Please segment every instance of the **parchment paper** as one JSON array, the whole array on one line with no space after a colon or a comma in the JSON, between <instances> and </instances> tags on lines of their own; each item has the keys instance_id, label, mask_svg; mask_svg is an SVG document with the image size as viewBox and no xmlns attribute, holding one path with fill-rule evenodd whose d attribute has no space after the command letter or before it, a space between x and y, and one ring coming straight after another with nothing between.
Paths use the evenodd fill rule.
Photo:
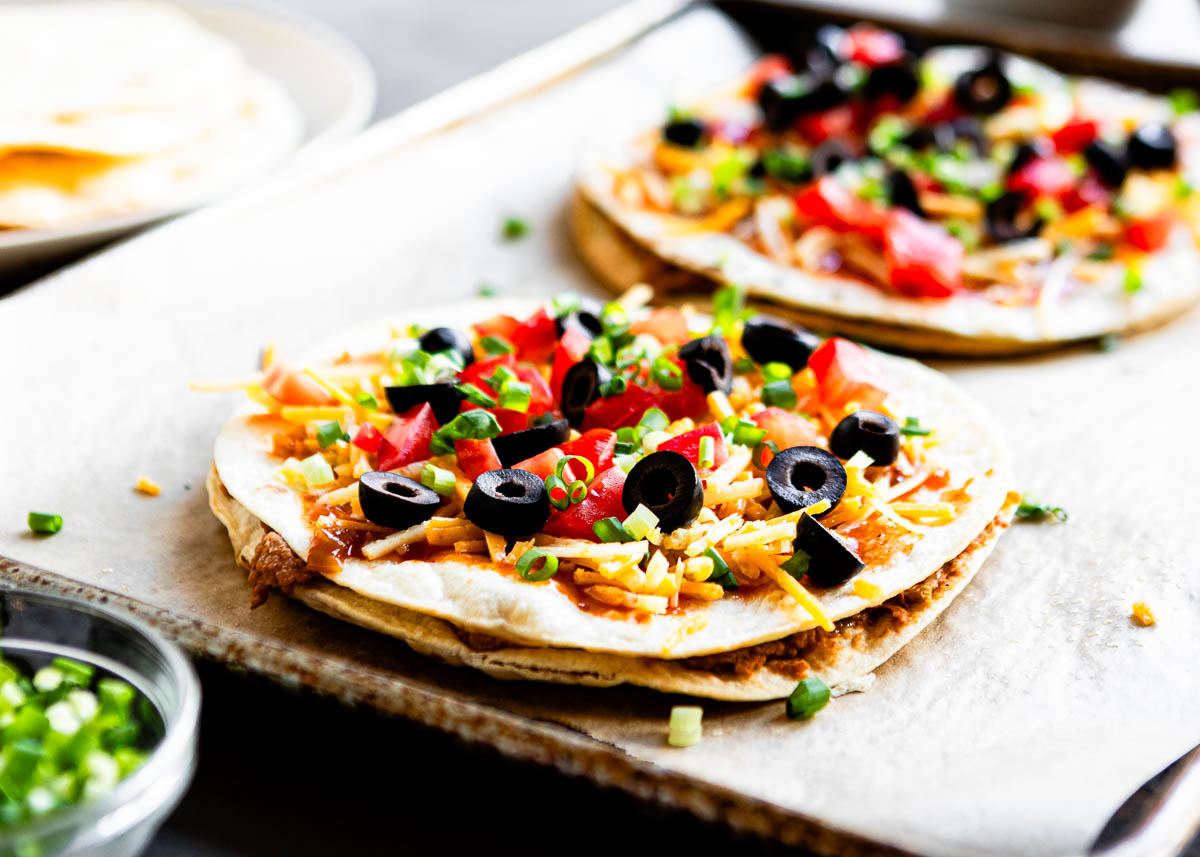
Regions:
<instances>
[{"instance_id":1,"label":"parchment paper","mask_svg":"<svg viewBox=\"0 0 1200 857\"><path fill-rule=\"evenodd\" d=\"M234 404L232 396L189 393L187 381L252 372L262 343L275 338L286 353L368 315L465 297L485 279L510 293L537 294L590 285L566 243L560 220L578 149L600 133L656 119L683 79L701 86L742 66L748 50L717 13L696 10L578 76L416 144L395 148L274 201L179 222L0 301L0 370L4 393L0 435L0 554L197 619L219 622L244 634L248 649L273 643L362 663L477 698L508 711L566 724L662 767L823 820L832 827L932 855L1054 854L1082 851L1129 792L1200 740L1200 587L1194 546L1198 524L1200 313L1104 353L1084 348L1039 359L943 366L998 416L1007 431L1022 485L1069 509L1070 523L1014 526L974 584L937 623L882 670L870 692L842 697L808 725L787 722L781 705L706 705L704 741L684 751L663 746L669 697L626 690L592 691L506 683L424 662L393 641L343 627L279 597L254 614L222 529L208 513L202 487L214 435ZM60 512L66 527L50 539L25 533L24 517L30 509ZM507 212L528 217L533 231L522 243L503 243L497 233ZM1154 628L1134 627L1128 617L1133 600L1147 600L1160 619ZM157 499L133 492L138 475L153 477L165 488Z\"/></svg>"}]
</instances>

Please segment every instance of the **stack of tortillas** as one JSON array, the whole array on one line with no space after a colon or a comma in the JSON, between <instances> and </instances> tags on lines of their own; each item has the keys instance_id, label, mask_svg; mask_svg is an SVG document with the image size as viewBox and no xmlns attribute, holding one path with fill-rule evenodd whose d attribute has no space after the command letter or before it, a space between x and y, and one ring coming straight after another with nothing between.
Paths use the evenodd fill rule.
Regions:
<instances>
[{"instance_id":1,"label":"stack of tortillas","mask_svg":"<svg viewBox=\"0 0 1200 857\"><path fill-rule=\"evenodd\" d=\"M201 201L270 167L297 145L302 125L298 109L280 85L248 66L235 44L208 31L173 6L134 0L103 0L99 2L0 4L0 169L0 228L47 228L112 215L176 208Z\"/></svg>"}]
</instances>

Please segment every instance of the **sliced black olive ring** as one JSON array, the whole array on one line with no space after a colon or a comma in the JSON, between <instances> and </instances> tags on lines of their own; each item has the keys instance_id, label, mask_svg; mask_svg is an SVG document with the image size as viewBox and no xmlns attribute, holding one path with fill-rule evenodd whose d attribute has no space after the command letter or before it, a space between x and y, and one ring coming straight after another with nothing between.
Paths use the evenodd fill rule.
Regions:
<instances>
[{"instance_id":1,"label":"sliced black olive ring","mask_svg":"<svg viewBox=\"0 0 1200 857\"><path fill-rule=\"evenodd\" d=\"M988 203L985 208L985 226L988 234L997 244L1034 237L1039 234L1044 225L1044 220L1032 212L1026 211L1026 195L1020 191L1009 191Z\"/></svg>"},{"instance_id":2,"label":"sliced black olive ring","mask_svg":"<svg viewBox=\"0 0 1200 857\"><path fill-rule=\"evenodd\" d=\"M447 327L438 327L430 330L423 334L418 340L421 350L432 353L448 350L455 350L462 358L465 366L474 363L474 349L470 340L463 332Z\"/></svg>"},{"instance_id":3,"label":"sliced black olive ring","mask_svg":"<svg viewBox=\"0 0 1200 857\"><path fill-rule=\"evenodd\" d=\"M888 175L886 181L886 188L891 206L904 208L921 217L925 217L925 212L920 203L916 189L911 179L905 171L900 169L893 169Z\"/></svg>"},{"instance_id":4,"label":"sliced black olive ring","mask_svg":"<svg viewBox=\"0 0 1200 857\"><path fill-rule=\"evenodd\" d=\"M1013 92L1012 86L1000 67L999 57L994 55L982 67L964 73L957 79L954 89L955 100L964 111L976 115L991 115L1003 109L1011 100Z\"/></svg>"},{"instance_id":5,"label":"sliced black olive ring","mask_svg":"<svg viewBox=\"0 0 1200 857\"><path fill-rule=\"evenodd\" d=\"M581 295L577 306L570 311L556 318L556 330L560 338L568 327L573 327L581 331L591 338L599 336L603 331L601 320L603 309L598 301L588 296Z\"/></svg>"},{"instance_id":6,"label":"sliced black olive ring","mask_svg":"<svg viewBox=\"0 0 1200 857\"><path fill-rule=\"evenodd\" d=\"M629 472L622 492L622 505L631 514L640 503L650 509L659 519L658 525L663 532L670 532L695 520L703 506L703 485L695 468L685 456L675 451L656 451L639 460Z\"/></svg>"},{"instance_id":7,"label":"sliced black olive ring","mask_svg":"<svg viewBox=\"0 0 1200 857\"><path fill-rule=\"evenodd\" d=\"M382 471L370 471L361 476L359 482L359 500L364 515L370 522L399 530L406 529L431 518L445 502L436 492L416 481L394 473Z\"/></svg>"},{"instance_id":8,"label":"sliced black olive ring","mask_svg":"<svg viewBox=\"0 0 1200 857\"><path fill-rule=\"evenodd\" d=\"M816 586L829 587L844 583L864 568L864 563L850 547L835 533L825 527L808 514L802 514L798 524L794 548L809 555L810 561L806 575Z\"/></svg>"},{"instance_id":9,"label":"sliced black olive ring","mask_svg":"<svg viewBox=\"0 0 1200 857\"><path fill-rule=\"evenodd\" d=\"M431 405L435 418L440 425L452 420L459 412L463 398L456 388L456 382L449 381L426 385L388 386L384 391L390 406L396 414L403 414L416 406L427 402Z\"/></svg>"},{"instance_id":10,"label":"sliced black olive ring","mask_svg":"<svg viewBox=\"0 0 1200 857\"><path fill-rule=\"evenodd\" d=\"M870 411L857 411L841 419L830 436L829 444L832 452L841 459L848 460L860 451L870 457L875 465L884 466L894 463L899 453L901 436L898 424L886 415Z\"/></svg>"},{"instance_id":11,"label":"sliced black olive ring","mask_svg":"<svg viewBox=\"0 0 1200 857\"><path fill-rule=\"evenodd\" d=\"M868 75L863 88L864 96L869 99L892 96L902 103L910 101L916 94L919 88L919 79L912 61L903 61L898 63L873 68Z\"/></svg>"},{"instance_id":12,"label":"sliced black olive ring","mask_svg":"<svg viewBox=\"0 0 1200 857\"><path fill-rule=\"evenodd\" d=\"M779 362L787 364L795 373L805 368L811 355L820 345L820 338L805 329L779 318L767 315L757 315L744 322L741 343L748 355L758 363Z\"/></svg>"},{"instance_id":13,"label":"sliced black olive ring","mask_svg":"<svg viewBox=\"0 0 1200 857\"><path fill-rule=\"evenodd\" d=\"M486 472L477 477L463 504L464 515L480 529L510 538L523 538L541 531L550 516L550 500L543 480L534 474L522 470L500 469Z\"/></svg>"},{"instance_id":14,"label":"sliced black olive ring","mask_svg":"<svg viewBox=\"0 0 1200 857\"><path fill-rule=\"evenodd\" d=\"M545 424L493 438L492 444L501 463L506 467L524 460L565 442L568 438L570 429L566 419L552 421Z\"/></svg>"},{"instance_id":15,"label":"sliced black olive ring","mask_svg":"<svg viewBox=\"0 0 1200 857\"><path fill-rule=\"evenodd\" d=\"M612 374L609 369L589 359L584 359L570 368L564 375L560 394L562 411L570 426L579 427L583 420L587 406L600 397L604 386L611 381Z\"/></svg>"},{"instance_id":16,"label":"sliced black olive ring","mask_svg":"<svg viewBox=\"0 0 1200 857\"><path fill-rule=\"evenodd\" d=\"M689 377L707 393L719 390L728 394L732 386L733 374L732 360L727 344L721 335L708 335L691 341L680 348L677 355L685 362Z\"/></svg>"},{"instance_id":17,"label":"sliced black olive ring","mask_svg":"<svg viewBox=\"0 0 1200 857\"><path fill-rule=\"evenodd\" d=\"M664 140L676 145L688 148L694 148L703 139L705 131L704 123L697 119L691 118L674 120L663 127L662 135Z\"/></svg>"},{"instance_id":18,"label":"sliced black olive ring","mask_svg":"<svg viewBox=\"0 0 1200 857\"><path fill-rule=\"evenodd\" d=\"M1177 142L1171 130L1163 123L1150 123L1137 128L1129 138L1127 146L1128 161L1131 166L1142 169L1167 169L1175 166L1177 158Z\"/></svg>"},{"instance_id":19,"label":"sliced black olive ring","mask_svg":"<svg viewBox=\"0 0 1200 857\"><path fill-rule=\"evenodd\" d=\"M829 501L830 508L816 516L821 517L837 506L846 490L847 480L845 469L839 460L831 453L818 447L798 446L783 450L772 459L766 470L767 485L774 499L784 513L811 506L823 500Z\"/></svg>"},{"instance_id":20,"label":"sliced black olive ring","mask_svg":"<svg viewBox=\"0 0 1200 857\"><path fill-rule=\"evenodd\" d=\"M1096 140L1086 146L1083 151L1084 157L1088 164L1095 172L1100 182L1109 188L1118 188L1124 183L1129 167L1128 159L1125 153L1117 148L1100 140Z\"/></svg>"}]
</instances>

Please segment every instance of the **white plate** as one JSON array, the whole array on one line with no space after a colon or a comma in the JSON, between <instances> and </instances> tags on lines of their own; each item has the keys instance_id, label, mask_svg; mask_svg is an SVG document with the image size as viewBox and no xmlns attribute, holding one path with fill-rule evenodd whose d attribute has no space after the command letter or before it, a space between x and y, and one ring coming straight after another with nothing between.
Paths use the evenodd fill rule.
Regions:
<instances>
[{"instance_id":1,"label":"white plate","mask_svg":"<svg viewBox=\"0 0 1200 857\"><path fill-rule=\"evenodd\" d=\"M259 3L236 5L218 0L176 0L176 4L207 28L237 43L250 65L272 77L285 87L303 115L304 131L297 153L306 152L357 132L367 123L373 110L376 88L370 65L356 46L342 35L312 19L289 10ZM60 228L0 230L0 273L38 266L76 255L129 232L211 200L205 199L172 209L148 211L100 219Z\"/></svg>"}]
</instances>

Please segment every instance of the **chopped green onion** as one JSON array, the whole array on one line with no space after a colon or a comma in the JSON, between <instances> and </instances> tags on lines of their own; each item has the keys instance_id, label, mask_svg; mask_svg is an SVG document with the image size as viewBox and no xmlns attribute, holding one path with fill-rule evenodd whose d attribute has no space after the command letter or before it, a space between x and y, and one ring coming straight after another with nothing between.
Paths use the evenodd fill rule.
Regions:
<instances>
[{"instance_id":1,"label":"chopped green onion","mask_svg":"<svg viewBox=\"0 0 1200 857\"><path fill-rule=\"evenodd\" d=\"M568 315L572 312L577 311L581 305L581 298L579 294L574 292L566 292L555 296L552 300L552 315L556 318Z\"/></svg>"},{"instance_id":2,"label":"chopped green onion","mask_svg":"<svg viewBox=\"0 0 1200 857\"><path fill-rule=\"evenodd\" d=\"M614 455L614 465L619 466L627 475L633 467L642 457L637 453L632 454Z\"/></svg>"},{"instance_id":3,"label":"chopped green onion","mask_svg":"<svg viewBox=\"0 0 1200 857\"><path fill-rule=\"evenodd\" d=\"M752 456L751 462L754 467L760 470L766 470L769 462L763 460L763 454L765 450L769 450L773 457L779 454L779 447L774 441L766 440L755 446Z\"/></svg>"},{"instance_id":4,"label":"chopped green onion","mask_svg":"<svg viewBox=\"0 0 1200 857\"><path fill-rule=\"evenodd\" d=\"M601 326L606 337L613 338L620 337L628 332L630 325L627 311L619 303L611 302L605 306L601 316Z\"/></svg>"},{"instance_id":5,"label":"chopped green onion","mask_svg":"<svg viewBox=\"0 0 1200 857\"><path fill-rule=\"evenodd\" d=\"M504 239L510 241L518 240L526 235L529 230L529 225L527 221L517 216L509 216L504 219L502 226L501 234Z\"/></svg>"},{"instance_id":6,"label":"chopped green onion","mask_svg":"<svg viewBox=\"0 0 1200 857\"><path fill-rule=\"evenodd\" d=\"M666 429L669 424L669 419L664 411L654 407L647 409L639 421L637 428L649 431L660 431Z\"/></svg>"},{"instance_id":7,"label":"chopped green onion","mask_svg":"<svg viewBox=\"0 0 1200 857\"><path fill-rule=\"evenodd\" d=\"M491 356L498 356L510 353L514 353L517 349L511 343L499 337L492 335L488 335L481 338L478 343L485 353Z\"/></svg>"},{"instance_id":8,"label":"chopped green onion","mask_svg":"<svg viewBox=\"0 0 1200 857\"><path fill-rule=\"evenodd\" d=\"M711 559L713 563L713 569L706 581L716 583L729 590L738 588L738 582L728 565L715 548L709 547L701 555Z\"/></svg>"},{"instance_id":9,"label":"chopped green onion","mask_svg":"<svg viewBox=\"0 0 1200 857\"><path fill-rule=\"evenodd\" d=\"M350 437L342 428L340 422L336 421L330 421L317 426L316 437L320 448L326 448L338 441L349 441Z\"/></svg>"},{"instance_id":10,"label":"chopped green onion","mask_svg":"<svg viewBox=\"0 0 1200 857\"><path fill-rule=\"evenodd\" d=\"M558 558L539 548L532 548L525 551L516 562L516 570L526 580L535 582L549 579L557 572L559 563ZM535 569L534 565L540 558L543 562L539 569Z\"/></svg>"},{"instance_id":11,"label":"chopped green onion","mask_svg":"<svg viewBox=\"0 0 1200 857\"><path fill-rule=\"evenodd\" d=\"M603 543L629 542L634 539L626 532L621 522L615 517L610 516L594 523L593 532Z\"/></svg>"},{"instance_id":12,"label":"chopped green onion","mask_svg":"<svg viewBox=\"0 0 1200 857\"><path fill-rule=\"evenodd\" d=\"M48 666L40 669L35 673L32 679L32 683L35 690L41 693L47 693L55 690L63 683L64 675L61 670L53 666Z\"/></svg>"},{"instance_id":13,"label":"chopped green onion","mask_svg":"<svg viewBox=\"0 0 1200 857\"><path fill-rule=\"evenodd\" d=\"M62 673L62 680L65 684L75 687L85 687L90 684L95 672L95 667L75 660L56 656L51 663L51 667L56 668Z\"/></svg>"},{"instance_id":14,"label":"chopped green onion","mask_svg":"<svg viewBox=\"0 0 1200 857\"><path fill-rule=\"evenodd\" d=\"M378 400L370 393L363 391L355 395L355 401L366 410L371 411L377 410L379 406Z\"/></svg>"},{"instance_id":15,"label":"chopped green onion","mask_svg":"<svg viewBox=\"0 0 1200 857\"><path fill-rule=\"evenodd\" d=\"M617 429L617 437L618 443L627 443L630 447L629 452L632 452L640 442L638 439L636 430L632 427L627 426Z\"/></svg>"},{"instance_id":16,"label":"chopped green onion","mask_svg":"<svg viewBox=\"0 0 1200 857\"><path fill-rule=\"evenodd\" d=\"M1167 97L1170 103L1172 109L1176 116L1183 115L1195 111L1200 105L1200 97L1194 90L1183 88L1178 88L1168 93Z\"/></svg>"},{"instance_id":17,"label":"chopped green onion","mask_svg":"<svg viewBox=\"0 0 1200 857\"><path fill-rule=\"evenodd\" d=\"M784 379L765 384L761 390L761 398L764 405L779 407L789 411L797 406L797 397L792 387L790 379Z\"/></svg>"},{"instance_id":18,"label":"chopped green onion","mask_svg":"<svg viewBox=\"0 0 1200 857\"><path fill-rule=\"evenodd\" d=\"M455 389L469 402L482 408L492 408L497 407L497 403L496 399L486 393L474 384L468 383L460 383L455 385Z\"/></svg>"},{"instance_id":19,"label":"chopped green onion","mask_svg":"<svg viewBox=\"0 0 1200 857\"><path fill-rule=\"evenodd\" d=\"M1174 188L1174 195L1177 200L1186 200L1191 196L1194 190L1192 184L1183 177L1181 175L1176 181Z\"/></svg>"},{"instance_id":20,"label":"chopped green onion","mask_svg":"<svg viewBox=\"0 0 1200 857\"><path fill-rule=\"evenodd\" d=\"M28 525L29 529L36 533L43 534L53 534L59 532L62 528L63 524L63 520L61 515L49 513L30 512L28 515Z\"/></svg>"},{"instance_id":21,"label":"chopped green onion","mask_svg":"<svg viewBox=\"0 0 1200 857\"><path fill-rule=\"evenodd\" d=\"M789 719L809 719L828 704L830 697L830 688L823 680L816 676L811 676L800 681L796 688L788 698L786 704L786 714Z\"/></svg>"},{"instance_id":22,"label":"chopped green onion","mask_svg":"<svg viewBox=\"0 0 1200 857\"><path fill-rule=\"evenodd\" d=\"M724 422L721 429L731 436L732 443L753 448L763 441L766 435L766 431L760 428L752 421L731 417L725 422L733 424L727 429Z\"/></svg>"},{"instance_id":23,"label":"chopped green onion","mask_svg":"<svg viewBox=\"0 0 1200 857\"><path fill-rule=\"evenodd\" d=\"M746 296L745 289L731 284L718 290L713 297L713 313L714 321L712 329L713 333L722 332L726 335L733 335L737 324L745 315L745 308Z\"/></svg>"},{"instance_id":24,"label":"chopped green onion","mask_svg":"<svg viewBox=\"0 0 1200 857\"><path fill-rule=\"evenodd\" d=\"M500 292L499 288L493 284L486 282L480 282L477 287L477 293L480 297L489 298L496 297Z\"/></svg>"},{"instance_id":25,"label":"chopped green onion","mask_svg":"<svg viewBox=\"0 0 1200 857\"><path fill-rule=\"evenodd\" d=\"M499 406L503 408L523 412L527 412L530 406L532 390L530 383L521 381L509 380L502 385L499 392Z\"/></svg>"},{"instance_id":26,"label":"chopped green onion","mask_svg":"<svg viewBox=\"0 0 1200 857\"><path fill-rule=\"evenodd\" d=\"M1098 338L1096 342L1096 346L1099 351L1107 353L1114 351L1121 346L1121 338L1118 334L1112 333L1108 333Z\"/></svg>"},{"instance_id":27,"label":"chopped green onion","mask_svg":"<svg viewBox=\"0 0 1200 857\"><path fill-rule=\"evenodd\" d=\"M462 439L488 439L500 435L500 426L494 415L483 409L474 409L456 415L451 421L440 428L433 435L430 446L431 452L437 456L454 453L454 441Z\"/></svg>"},{"instance_id":28,"label":"chopped green onion","mask_svg":"<svg viewBox=\"0 0 1200 857\"><path fill-rule=\"evenodd\" d=\"M1062 218L1064 211L1061 204L1052 198L1042 197L1035 204L1034 208L1037 216L1048 222L1054 222Z\"/></svg>"},{"instance_id":29,"label":"chopped green onion","mask_svg":"<svg viewBox=\"0 0 1200 857\"><path fill-rule=\"evenodd\" d=\"M567 498L570 505L577 505L583 501L588 496L588 488L585 482L581 480L577 480L569 484L567 491Z\"/></svg>"},{"instance_id":30,"label":"chopped green onion","mask_svg":"<svg viewBox=\"0 0 1200 857\"><path fill-rule=\"evenodd\" d=\"M647 533L658 524L658 516L643 504L639 504L635 509L625 520L622 525L626 533L634 540L640 540L645 538Z\"/></svg>"},{"instance_id":31,"label":"chopped green onion","mask_svg":"<svg viewBox=\"0 0 1200 857\"><path fill-rule=\"evenodd\" d=\"M612 365L614 361L614 352L611 340L606 336L602 336L594 339L589 347L588 354L589 358L601 365Z\"/></svg>"},{"instance_id":32,"label":"chopped green onion","mask_svg":"<svg viewBox=\"0 0 1200 857\"><path fill-rule=\"evenodd\" d=\"M868 133L867 140L870 150L877 155L883 155L899 144L909 133L912 127L910 122L898 116L885 114L873 125Z\"/></svg>"},{"instance_id":33,"label":"chopped green onion","mask_svg":"<svg viewBox=\"0 0 1200 857\"><path fill-rule=\"evenodd\" d=\"M682 386L682 372L679 366L668 357L664 355L655 360L652 367L652 378L663 390L679 390Z\"/></svg>"},{"instance_id":34,"label":"chopped green onion","mask_svg":"<svg viewBox=\"0 0 1200 857\"><path fill-rule=\"evenodd\" d=\"M762 366L762 374L765 381L770 382L790 379L793 374L791 367L788 364L780 362L768 362Z\"/></svg>"},{"instance_id":35,"label":"chopped green onion","mask_svg":"<svg viewBox=\"0 0 1200 857\"><path fill-rule=\"evenodd\" d=\"M314 454L298 462L297 470L309 490L333 482L336 478L331 466L319 452Z\"/></svg>"},{"instance_id":36,"label":"chopped green onion","mask_svg":"<svg viewBox=\"0 0 1200 857\"><path fill-rule=\"evenodd\" d=\"M807 181L812 174L810 161L806 153L797 146L786 146L765 151L762 156L763 167L767 174L785 182L796 183Z\"/></svg>"},{"instance_id":37,"label":"chopped green onion","mask_svg":"<svg viewBox=\"0 0 1200 857\"><path fill-rule=\"evenodd\" d=\"M715 442L713 437L706 435L700 438L698 449L698 464L703 469L708 469L713 467L715 460Z\"/></svg>"},{"instance_id":38,"label":"chopped green onion","mask_svg":"<svg viewBox=\"0 0 1200 857\"><path fill-rule=\"evenodd\" d=\"M448 496L453 493L456 481L453 473L449 471L427 463L422 470L420 478L421 484L442 496Z\"/></svg>"},{"instance_id":39,"label":"chopped green onion","mask_svg":"<svg viewBox=\"0 0 1200 857\"><path fill-rule=\"evenodd\" d=\"M569 489L564 479L559 474L553 474L545 478L546 489L551 504L554 508L561 511L566 509L571 505Z\"/></svg>"},{"instance_id":40,"label":"chopped green onion","mask_svg":"<svg viewBox=\"0 0 1200 857\"><path fill-rule=\"evenodd\" d=\"M1115 250L1111 245L1101 244L1088 256L1088 260L1099 261L1107 261L1112 259L1115 254Z\"/></svg>"},{"instance_id":41,"label":"chopped green onion","mask_svg":"<svg viewBox=\"0 0 1200 857\"><path fill-rule=\"evenodd\" d=\"M595 475L595 468L593 464L589 459L576 455L567 455L560 459L556 464L555 472L560 478L564 478L565 469L573 460L581 463L584 467L586 475L582 478L584 482L591 482Z\"/></svg>"},{"instance_id":42,"label":"chopped green onion","mask_svg":"<svg viewBox=\"0 0 1200 857\"><path fill-rule=\"evenodd\" d=\"M495 371L489 378L485 379L487 384L494 390L499 391L506 382L519 379L515 372L506 366L498 366Z\"/></svg>"},{"instance_id":43,"label":"chopped green onion","mask_svg":"<svg viewBox=\"0 0 1200 857\"><path fill-rule=\"evenodd\" d=\"M739 357L734 362L734 371L739 374L745 374L753 371L756 365L755 361L749 357Z\"/></svg>"},{"instance_id":44,"label":"chopped green onion","mask_svg":"<svg viewBox=\"0 0 1200 857\"><path fill-rule=\"evenodd\" d=\"M923 428L920 424L919 418L911 416L905 418L904 424L900 429L901 434L908 436L927 436L932 433L932 429Z\"/></svg>"},{"instance_id":45,"label":"chopped green onion","mask_svg":"<svg viewBox=\"0 0 1200 857\"><path fill-rule=\"evenodd\" d=\"M796 548L793 556L779 566L794 578L798 580L804 576L809 569L811 562L811 558L809 554L802 549Z\"/></svg>"},{"instance_id":46,"label":"chopped green onion","mask_svg":"<svg viewBox=\"0 0 1200 857\"><path fill-rule=\"evenodd\" d=\"M615 454L626 455L635 452L638 447L635 443L618 440L615 445L614 452Z\"/></svg>"},{"instance_id":47,"label":"chopped green onion","mask_svg":"<svg viewBox=\"0 0 1200 857\"><path fill-rule=\"evenodd\" d=\"M623 376L618 375L614 375L606 386L601 391L603 396L611 396L623 394L627 387L627 383Z\"/></svg>"},{"instance_id":48,"label":"chopped green onion","mask_svg":"<svg viewBox=\"0 0 1200 857\"><path fill-rule=\"evenodd\" d=\"M1137 266L1129 264L1126 268L1123 283L1124 291L1129 294L1133 294L1141 290L1144 284L1141 272Z\"/></svg>"},{"instance_id":49,"label":"chopped green onion","mask_svg":"<svg viewBox=\"0 0 1200 857\"><path fill-rule=\"evenodd\" d=\"M698 706L673 706L670 713L668 737L668 744L676 747L688 747L696 744L702 739L702 723L703 709Z\"/></svg>"},{"instance_id":50,"label":"chopped green onion","mask_svg":"<svg viewBox=\"0 0 1200 857\"><path fill-rule=\"evenodd\" d=\"M1068 513L1061 507L1044 504L1035 494L1025 494L1014 513L1016 517L1023 520L1038 521L1052 518L1060 522L1068 521Z\"/></svg>"}]
</instances>

